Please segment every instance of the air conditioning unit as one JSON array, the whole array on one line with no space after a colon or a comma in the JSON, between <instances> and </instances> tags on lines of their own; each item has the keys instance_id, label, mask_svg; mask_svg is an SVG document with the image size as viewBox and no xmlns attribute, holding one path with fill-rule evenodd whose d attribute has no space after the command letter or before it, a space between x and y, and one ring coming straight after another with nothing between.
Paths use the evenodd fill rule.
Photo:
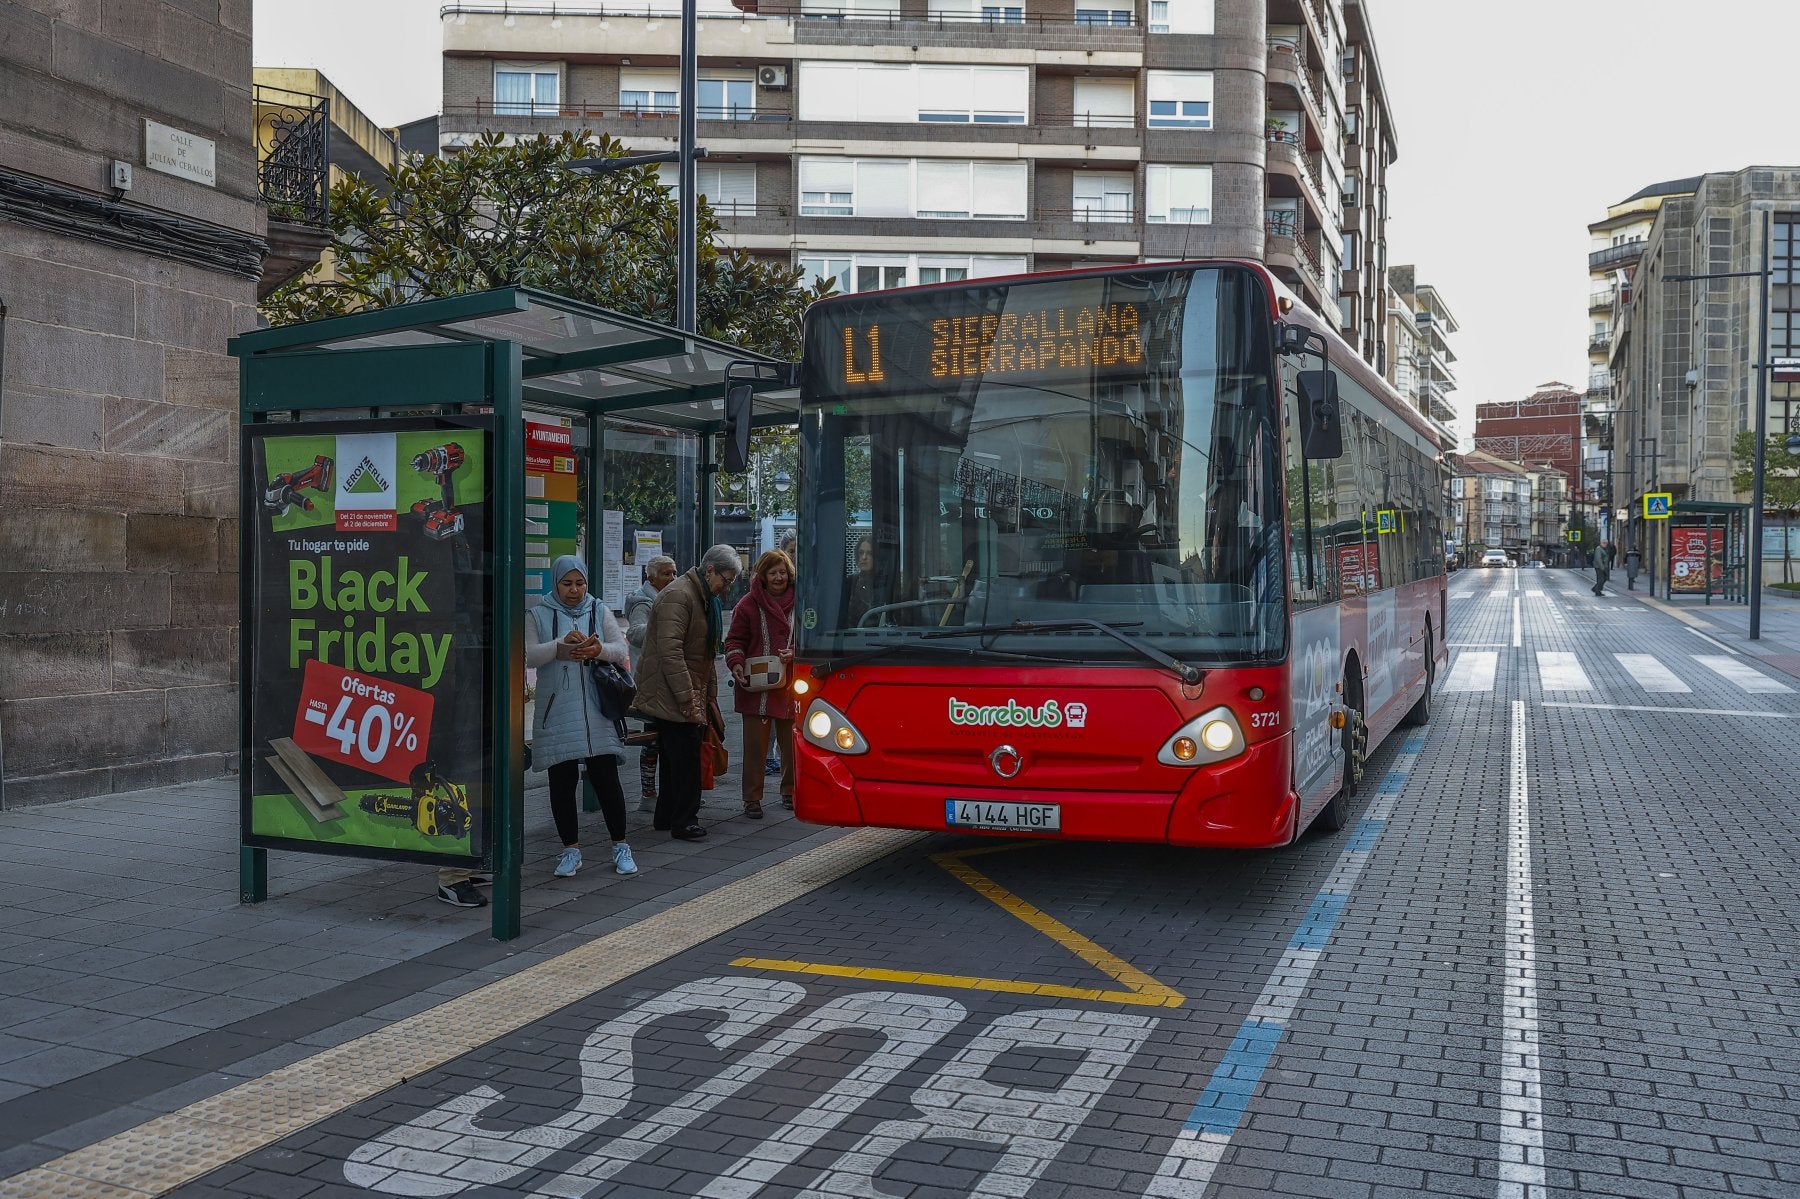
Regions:
<instances>
[{"instance_id":1,"label":"air conditioning unit","mask_svg":"<svg viewBox=\"0 0 1800 1199\"><path fill-rule=\"evenodd\" d=\"M786 89L789 85L789 69L785 66L765 65L757 68L757 82L759 86L771 89Z\"/></svg>"}]
</instances>

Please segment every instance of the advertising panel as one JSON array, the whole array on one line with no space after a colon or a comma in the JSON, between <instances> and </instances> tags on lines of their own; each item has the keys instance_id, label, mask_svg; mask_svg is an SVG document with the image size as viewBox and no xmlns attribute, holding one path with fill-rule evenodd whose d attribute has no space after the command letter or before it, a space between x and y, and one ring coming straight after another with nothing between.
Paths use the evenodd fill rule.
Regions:
<instances>
[{"instance_id":1,"label":"advertising panel","mask_svg":"<svg viewBox=\"0 0 1800 1199\"><path fill-rule=\"evenodd\" d=\"M1706 579L1709 558L1708 547L1709 539L1711 549L1710 558L1712 577L1711 591L1722 591L1725 532L1724 528L1687 527L1675 526L1670 529L1670 586L1673 591L1698 593L1707 590Z\"/></svg>"},{"instance_id":2,"label":"advertising panel","mask_svg":"<svg viewBox=\"0 0 1800 1199\"><path fill-rule=\"evenodd\" d=\"M486 855L491 729L490 627L493 573L489 519L491 488L488 418L420 419L248 426L244 452L251 480L249 612L246 625L249 711L241 823L245 845L451 864L478 862Z\"/></svg>"}]
</instances>

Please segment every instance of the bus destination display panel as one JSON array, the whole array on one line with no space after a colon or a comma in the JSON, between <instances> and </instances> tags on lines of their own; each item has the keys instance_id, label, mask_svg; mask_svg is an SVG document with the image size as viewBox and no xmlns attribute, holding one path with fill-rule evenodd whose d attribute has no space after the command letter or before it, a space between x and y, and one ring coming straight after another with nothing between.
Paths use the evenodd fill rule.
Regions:
<instances>
[{"instance_id":1,"label":"bus destination display panel","mask_svg":"<svg viewBox=\"0 0 1800 1199\"><path fill-rule=\"evenodd\" d=\"M1122 381L1143 377L1158 313L1171 306L1178 315L1185 296L1187 276L1168 274L1064 280L1048 283L980 285L907 294L873 293L868 300L832 302L808 314L804 388L809 395L850 399L957 391L961 385L981 380L1042 386L1113 379Z\"/></svg>"}]
</instances>

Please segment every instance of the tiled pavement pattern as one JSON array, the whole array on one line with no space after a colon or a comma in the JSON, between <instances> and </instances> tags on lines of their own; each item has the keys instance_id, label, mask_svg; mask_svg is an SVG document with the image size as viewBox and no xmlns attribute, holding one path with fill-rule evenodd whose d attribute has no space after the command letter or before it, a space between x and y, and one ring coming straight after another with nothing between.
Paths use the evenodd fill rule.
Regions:
<instances>
[{"instance_id":1,"label":"tiled pavement pattern","mask_svg":"<svg viewBox=\"0 0 1800 1199\"><path fill-rule=\"evenodd\" d=\"M1247 1087L1247 1107L1206 1195L1501 1195L1501 976L1509 948L1504 897L1511 710L1522 700L1530 787L1545 1181L1548 1195L1800 1196L1800 1062L1794 843L1800 754L1787 719L1638 710L1680 708L1800 716L1800 685L1780 660L1800 641L1800 611L1770 607L1766 645L1746 646L1727 612L1706 614L1721 649L1630 597L1595 599L1572 571L1501 571L1453 576L1450 653L1493 653L1491 686L1438 693L1436 713L1279 1046ZM912 847L180 1189L180 1196L555 1195L1024 1195L1035 1199L1142 1194L1295 934L1354 831L1254 855L1055 843L978 859L989 877L1186 996L1179 1008L1134 1007L733 968L736 958L790 959L1095 986L1105 977L953 880L928 855L973 842L943 837ZM611 908L529 946L525 962L631 918ZM522 963L486 959L466 976L439 979L407 1012ZM1694 656L1729 656L1791 692L1749 690ZM776 824L739 841L745 868L805 829ZM1689 689L1653 691L1646 656ZM495 954L479 933L438 953ZM1398 736L1375 757L1372 780L1394 762ZM660 866L699 865L718 840ZM1554 682L1586 679L1586 689L1544 690L1546 660ZM237 912L240 938L270 913Z\"/></svg>"}]
</instances>

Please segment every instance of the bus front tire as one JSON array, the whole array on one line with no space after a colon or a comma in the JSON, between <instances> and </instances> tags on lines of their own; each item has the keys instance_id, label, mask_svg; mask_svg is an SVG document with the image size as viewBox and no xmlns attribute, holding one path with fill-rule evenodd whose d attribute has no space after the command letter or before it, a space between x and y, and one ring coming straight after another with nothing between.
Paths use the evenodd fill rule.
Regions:
<instances>
[{"instance_id":1,"label":"bus front tire","mask_svg":"<svg viewBox=\"0 0 1800 1199\"><path fill-rule=\"evenodd\" d=\"M1435 681L1435 669L1434 644L1430 625L1426 624L1424 631L1424 647L1426 667L1424 692L1402 719L1403 726L1416 727L1428 725L1432 715L1432 693Z\"/></svg>"},{"instance_id":2,"label":"bus front tire","mask_svg":"<svg viewBox=\"0 0 1800 1199\"><path fill-rule=\"evenodd\" d=\"M1363 721L1359 693L1353 697L1346 687L1345 724L1342 734L1344 749L1344 778L1337 792L1314 820L1314 826L1323 832L1334 833L1343 829L1350 821L1352 801L1358 790L1363 770L1367 746L1367 729Z\"/></svg>"}]
</instances>

